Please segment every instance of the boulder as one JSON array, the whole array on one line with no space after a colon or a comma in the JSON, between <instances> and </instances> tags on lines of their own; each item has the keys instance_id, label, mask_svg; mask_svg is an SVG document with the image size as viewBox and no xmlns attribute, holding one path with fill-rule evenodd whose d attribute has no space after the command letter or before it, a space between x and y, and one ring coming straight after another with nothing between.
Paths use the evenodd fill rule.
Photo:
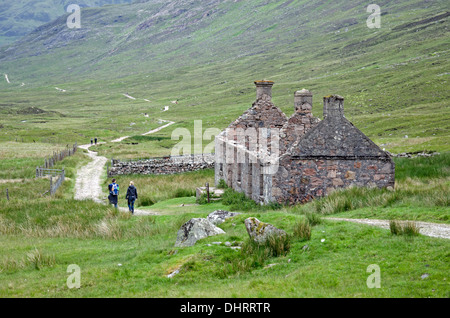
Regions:
<instances>
[{"instance_id":1,"label":"boulder","mask_svg":"<svg viewBox=\"0 0 450 318\"><path fill-rule=\"evenodd\" d=\"M269 237L274 235L277 236L287 236L286 232L270 224L262 222L255 218L252 217L245 220L245 225L248 233L250 237L256 242L261 244L265 242Z\"/></svg>"},{"instance_id":2,"label":"boulder","mask_svg":"<svg viewBox=\"0 0 450 318\"><path fill-rule=\"evenodd\" d=\"M227 219L241 214L242 213L238 213L221 210L218 210L213 212L207 216L207 220L208 220L215 225L218 225L222 223Z\"/></svg>"},{"instance_id":3,"label":"boulder","mask_svg":"<svg viewBox=\"0 0 450 318\"><path fill-rule=\"evenodd\" d=\"M175 247L184 247L193 246L199 240L207 237L226 233L224 231L216 226L206 219L202 218L195 218L190 220L183 225L178 232Z\"/></svg>"}]
</instances>

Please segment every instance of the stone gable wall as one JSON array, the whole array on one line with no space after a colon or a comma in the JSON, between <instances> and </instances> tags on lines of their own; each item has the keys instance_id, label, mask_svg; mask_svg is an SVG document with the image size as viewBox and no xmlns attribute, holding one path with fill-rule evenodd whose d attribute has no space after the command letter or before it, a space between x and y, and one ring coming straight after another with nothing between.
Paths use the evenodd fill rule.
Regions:
<instances>
[{"instance_id":1,"label":"stone gable wall","mask_svg":"<svg viewBox=\"0 0 450 318\"><path fill-rule=\"evenodd\" d=\"M394 188L395 180L395 166L391 160L385 158L373 159L357 159L353 160L339 159L293 159L287 156L280 164L280 168L277 174L272 177L272 189L270 201L274 201L283 204L288 204L305 203L315 198L319 198L327 195L337 189L347 188L352 186L363 187Z\"/></svg>"}]
</instances>

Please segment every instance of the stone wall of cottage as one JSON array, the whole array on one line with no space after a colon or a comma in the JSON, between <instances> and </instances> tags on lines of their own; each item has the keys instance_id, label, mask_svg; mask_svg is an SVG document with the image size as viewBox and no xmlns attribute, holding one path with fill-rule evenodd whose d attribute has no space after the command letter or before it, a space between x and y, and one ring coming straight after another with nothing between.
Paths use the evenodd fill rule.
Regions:
<instances>
[{"instance_id":1,"label":"stone wall of cottage","mask_svg":"<svg viewBox=\"0 0 450 318\"><path fill-rule=\"evenodd\" d=\"M270 200L283 204L288 204L305 203L315 198L319 198L327 195L337 189L348 188L353 186L362 187L394 188L395 178L395 167L391 161L385 158L375 159L345 160L347 159L309 159L307 160L295 159L288 156L281 160L278 173L272 177L272 188Z\"/></svg>"},{"instance_id":2,"label":"stone wall of cottage","mask_svg":"<svg viewBox=\"0 0 450 318\"><path fill-rule=\"evenodd\" d=\"M306 90L296 91L294 99L295 113L288 119L271 101L271 89L273 82L262 81L255 83L257 87L257 102L216 138L215 169L215 180L217 185L222 179L230 187L259 203L277 202L283 204L303 203L326 195L337 189L355 186L364 187L393 188L395 183L395 165L391 158L344 117L344 99L336 95L324 97L324 120L322 121L312 115L312 94ZM280 128L280 152L275 164L271 164L273 169L267 170L267 159L261 151L256 151L252 146L260 141L260 136L255 140L250 140L235 133L237 129L255 129L258 128L267 128L269 133L271 128ZM269 146L269 154L273 150Z\"/></svg>"}]
</instances>

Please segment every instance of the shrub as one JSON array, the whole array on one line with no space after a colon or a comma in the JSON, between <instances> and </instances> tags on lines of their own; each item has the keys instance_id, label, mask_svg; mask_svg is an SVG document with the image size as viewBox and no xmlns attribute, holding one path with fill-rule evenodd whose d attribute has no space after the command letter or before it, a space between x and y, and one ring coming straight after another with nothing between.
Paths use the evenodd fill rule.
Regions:
<instances>
[{"instance_id":1,"label":"shrub","mask_svg":"<svg viewBox=\"0 0 450 318\"><path fill-rule=\"evenodd\" d=\"M266 205L260 205L251 199L247 197L244 193L238 192L232 189L227 187L224 192L222 199L222 204L229 206L229 211L249 211L272 210L278 210L284 207L282 204L276 202L272 202Z\"/></svg>"},{"instance_id":2,"label":"shrub","mask_svg":"<svg viewBox=\"0 0 450 318\"><path fill-rule=\"evenodd\" d=\"M201 205L209 203L208 202L208 195L205 191L205 193L201 193L203 194L196 200L196 203ZM214 193L215 192L210 190L209 196L210 202L210 203L214 201L215 199L219 199L220 197Z\"/></svg>"},{"instance_id":3,"label":"shrub","mask_svg":"<svg viewBox=\"0 0 450 318\"><path fill-rule=\"evenodd\" d=\"M202 193L202 194L196 201L197 204L203 205L208 203L208 198L207 193Z\"/></svg>"},{"instance_id":4,"label":"shrub","mask_svg":"<svg viewBox=\"0 0 450 318\"><path fill-rule=\"evenodd\" d=\"M222 203L225 205L229 206L229 209L233 211L234 210L246 211L257 210L258 206L256 202L246 197L244 193L240 193L230 188L226 188L222 197Z\"/></svg>"},{"instance_id":5,"label":"shrub","mask_svg":"<svg viewBox=\"0 0 450 318\"><path fill-rule=\"evenodd\" d=\"M227 184L226 184L225 180L222 179L221 178L217 187L219 189L224 189L228 188Z\"/></svg>"}]
</instances>

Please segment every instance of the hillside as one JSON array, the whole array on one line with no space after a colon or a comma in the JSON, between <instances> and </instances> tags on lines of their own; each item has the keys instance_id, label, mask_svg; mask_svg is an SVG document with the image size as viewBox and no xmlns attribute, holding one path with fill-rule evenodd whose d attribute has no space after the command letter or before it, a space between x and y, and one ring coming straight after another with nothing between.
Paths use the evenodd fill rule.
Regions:
<instances>
[{"instance_id":1,"label":"hillside","mask_svg":"<svg viewBox=\"0 0 450 318\"><path fill-rule=\"evenodd\" d=\"M381 29L367 27L367 1L334 0L141 0L133 3L81 9L82 29L67 29L67 14L57 16L17 41L0 49L0 297L42 297L63 298L98 297L157 298L208 298L259 298L291 298L272 312L299 308L295 298L449 298L449 186L450 174L449 1L378 1L382 11ZM215 170L211 169L167 175L115 175L121 190L117 210L107 203L112 175L107 175L109 159L145 158L170 154L174 145L183 139L177 132L191 133L191 142L208 128L224 129L253 104L256 96L254 80L274 80L273 101L289 116L293 113L294 92L305 87L314 94L312 115L322 118L324 95L337 94L345 97L345 117L381 147L393 153L427 151L442 153L414 158L395 157L395 188L353 187L332 192L328 196L293 206L275 204L261 205L226 186L222 198L196 198L196 188L215 184ZM180 228L193 218L205 218L219 209L241 213L219 225L225 233L200 240L193 246L181 248L175 245ZM262 231L270 224L288 233L282 240L272 237L266 244L258 245L249 236L244 221L251 217L265 223L257 227ZM64 179L53 177L35 178L47 160L77 141L79 151L56 162L52 169L64 170ZM128 213L127 186L133 181L137 188L136 215ZM375 224L389 225L389 229L344 221L366 219ZM180 313L179 305L165 306L165 314ZM440 234L426 232L421 223L442 230ZM51 190L56 183L61 185L54 195ZM91 143L93 137L99 138L98 146ZM211 142L205 136L204 147Z\"/></svg>"},{"instance_id":2,"label":"hillside","mask_svg":"<svg viewBox=\"0 0 450 318\"><path fill-rule=\"evenodd\" d=\"M57 18L65 14L67 6L75 2L68 0L49 0L39 1L28 0L24 1L3 1L0 4L0 45L8 44L31 32L36 28ZM83 0L76 3L81 7L98 7L109 4L129 3L132 0Z\"/></svg>"},{"instance_id":3,"label":"hillside","mask_svg":"<svg viewBox=\"0 0 450 318\"><path fill-rule=\"evenodd\" d=\"M365 23L368 17L366 1L269 1L265 0L243 1L210 0L206 1L163 1L151 0L133 4L82 9L82 29L67 29L65 15L42 26L18 42L0 49L0 73L8 74L10 82L0 80L1 113L7 114L4 126L22 134L13 111L27 104L49 111L58 111L66 116L64 130L58 130L54 125L32 126L41 134L56 128L62 139L76 140L80 133L87 135L92 129L105 138L119 137L125 133L142 133L159 118L176 121L180 127L192 128L194 119L203 119L203 128L212 127L223 128L249 107L254 99L253 79L267 78L275 81L274 102L288 114L292 113L293 91L303 87L310 89L315 95L313 113L321 117L323 96L336 92L346 98L346 116L379 144L391 151L444 151L450 149L447 141L449 136L448 77L449 62L448 29L449 23L448 6L445 1L420 1L410 0L381 3L382 24L380 29L369 29ZM136 115L148 112L154 122L136 123ZM180 102L162 115L161 109L176 98ZM154 148L157 153L168 152L171 144ZM123 97L124 92L136 97L135 102ZM68 91L63 94L55 90L54 85ZM107 112L116 114L117 118L111 119Z\"/></svg>"}]
</instances>

